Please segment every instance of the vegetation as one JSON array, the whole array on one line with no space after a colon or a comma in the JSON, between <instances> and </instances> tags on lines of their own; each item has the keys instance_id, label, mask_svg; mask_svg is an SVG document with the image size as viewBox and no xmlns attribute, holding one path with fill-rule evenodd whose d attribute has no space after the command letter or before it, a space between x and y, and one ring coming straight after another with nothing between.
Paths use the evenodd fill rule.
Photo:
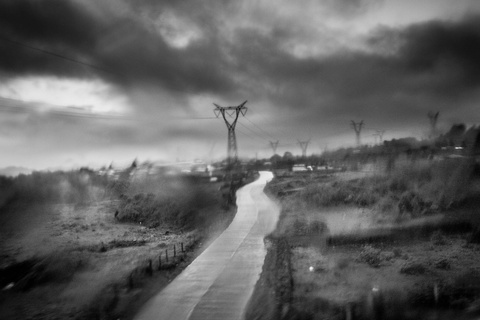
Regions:
<instances>
[{"instance_id":1,"label":"vegetation","mask_svg":"<svg viewBox=\"0 0 480 320\"><path fill-rule=\"evenodd\" d=\"M150 227L156 227L162 225L190 229L209 223L208 218L201 210L220 202L220 198L217 190L213 187L219 184L206 184L186 176L171 177L154 178L148 182L142 181L133 182L126 191L126 193L120 194L117 212L118 212L117 218L119 221L140 223Z\"/></svg>"},{"instance_id":2,"label":"vegetation","mask_svg":"<svg viewBox=\"0 0 480 320\"><path fill-rule=\"evenodd\" d=\"M20 203L25 205L43 203L68 203L85 204L94 199L98 193L97 190L106 188L108 182L106 177L97 175L92 171L88 169L80 169L82 170L65 172L61 171L49 172L34 172L28 175L22 174L14 178L0 177L0 208L10 205Z\"/></svg>"},{"instance_id":3,"label":"vegetation","mask_svg":"<svg viewBox=\"0 0 480 320\"><path fill-rule=\"evenodd\" d=\"M286 210L295 208L298 213L298 208L311 209L322 207L345 205L352 205L371 208L385 215L394 215L398 217L414 217L432 213L441 212L460 205L466 201L476 197L480 191L477 178L474 174L474 164L469 160L461 160L454 159L436 162L421 163L399 167L388 173L372 175L361 179L326 181L305 180L301 189L293 195L284 195L291 185L273 182L268 187L270 192L276 195L283 195L282 202ZM302 182L295 185L302 185Z\"/></svg>"},{"instance_id":4,"label":"vegetation","mask_svg":"<svg viewBox=\"0 0 480 320\"><path fill-rule=\"evenodd\" d=\"M37 172L12 178L0 177L0 233L2 237L0 272L0 298L2 306L2 316L6 319L32 318L53 319L63 318L82 319L104 319L131 318L142 302L157 290L164 286L199 253L201 247L209 242L231 222L235 213L234 207L226 206L220 190L222 183L185 175L139 175L133 163L130 168L113 175L101 175L86 168L73 171ZM154 283L155 289L144 289ZM156 281L146 280L151 277L156 277Z\"/></svg>"}]
</instances>

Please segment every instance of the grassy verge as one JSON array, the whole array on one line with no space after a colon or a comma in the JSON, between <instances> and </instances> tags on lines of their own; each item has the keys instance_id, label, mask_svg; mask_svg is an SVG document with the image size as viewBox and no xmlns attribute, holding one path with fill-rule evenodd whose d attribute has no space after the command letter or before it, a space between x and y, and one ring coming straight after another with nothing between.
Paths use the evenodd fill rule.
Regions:
<instances>
[{"instance_id":1,"label":"grassy verge","mask_svg":"<svg viewBox=\"0 0 480 320\"><path fill-rule=\"evenodd\" d=\"M229 225L235 215L236 207L226 206L219 190L221 185L183 176L158 176L139 179L127 172L116 181L96 176L94 172L82 170L78 172L35 173L31 175L1 179L0 219L2 232L0 278L0 311L3 319L107 319L132 319L136 310L152 295L166 285L205 248L219 234Z\"/></svg>"},{"instance_id":2,"label":"grassy verge","mask_svg":"<svg viewBox=\"0 0 480 320\"><path fill-rule=\"evenodd\" d=\"M414 319L425 318L450 319L454 314L457 319L473 319L479 315L477 305L480 300L480 271L477 253L480 249L474 242L475 234L463 224L447 226L441 224L425 227L422 223L430 223L440 216L449 218L466 217L465 212L474 213L480 192L478 177L471 162L462 160L449 160L442 162L420 163L406 167L398 167L388 173L379 173L362 178L350 180L338 179L330 175L320 176L297 176L277 178L267 185L266 191L280 202L282 209L278 225L272 237L289 245L280 249L279 245L270 245L262 274L249 307L248 319ZM368 230L373 227L388 228L388 242L382 237L363 236L358 230ZM328 242L332 234L341 236L345 232L357 241L345 241L344 237ZM272 301L271 306L262 308L258 299ZM478 222L478 215L470 214L477 217L469 220L469 224ZM461 282L467 277L471 277L472 283ZM288 261L277 259L283 255Z\"/></svg>"}]
</instances>

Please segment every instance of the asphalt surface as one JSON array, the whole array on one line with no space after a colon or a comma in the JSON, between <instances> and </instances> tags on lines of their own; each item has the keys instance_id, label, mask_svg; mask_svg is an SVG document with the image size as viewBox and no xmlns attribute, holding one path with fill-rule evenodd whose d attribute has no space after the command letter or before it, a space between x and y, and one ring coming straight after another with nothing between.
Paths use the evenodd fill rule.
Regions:
<instances>
[{"instance_id":1,"label":"asphalt surface","mask_svg":"<svg viewBox=\"0 0 480 320\"><path fill-rule=\"evenodd\" d=\"M146 303L137 315L134 320L172 320L195 319L216 320L243 319L246 306L261 272L266 252L263 240L264 236L274 230L278 219L279 209L263 192L264 185L273 177L272 172L260 172L260 177L256 181L245 186L237 191L237 213L230 226L200 255L178 276L163 290Z\"/></svg>"}]
</instances>

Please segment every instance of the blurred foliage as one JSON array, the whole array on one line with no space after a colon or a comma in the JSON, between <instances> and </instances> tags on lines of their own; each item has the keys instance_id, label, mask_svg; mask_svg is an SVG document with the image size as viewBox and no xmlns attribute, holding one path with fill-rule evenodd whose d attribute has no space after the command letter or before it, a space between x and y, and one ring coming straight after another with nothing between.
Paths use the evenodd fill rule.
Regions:
<instances>
[{"instance_id":1,"label":"blurred foliage","mask_svg":"<svg viewBox=\"0 0 480 320\"><path fill-rule=\"evenodd\" d=\"M25 205L43 203L62 203L85 204L98 194L97 190L107 186L107 177L97 175L94 171L83 168L79 170L64 172L63 171L47 172L34 172L28 175L22 174L14 178L0 177L0 208L13 204L21 204Z\"/></svg>"},{"instance_id":2,"label":"blurred foliage","mask_svg":"<svg viewBox=\"0 0 480 320\"><path fill-rule=\"evenodd\" d=\"M154 176L143 179L134 180L129 183L127 187L122 186L124 192L119 197L120 201L117 207L117 218L119 221L141 223L149 227L156 227L162 225L185 228L192 228L207 223L209 220L202 211L202 210L220 202L220 194L218 191L218 184L213 184L194 177L177 175L179 176Z\"/></svg>"},{"instance_id":3,"label":"blurred foliage","mask_svg":"<svg viewBox=\"0 0 480 320\"><path fill-rule=\"evenodd\" d=\"M398 167L387 173L378 174L355 180L336 180L332 181L311 179L307 177L302 180L293 178L289 183L278 179L273 180L266 188L272 193L282 199L282 205L286 208L297 208L314 209L320 207L347 205L353 205L372 208L382 213L395 213L401 216L410 217L439 212L458 206L471 198L479 197L478 178L473 174L474 164L468 159L452 159L448 160L428 162L428 165L419 163L406 166ZM297 192L289 193L288 191L296 188Z\"/></svg>"}]
</instances>

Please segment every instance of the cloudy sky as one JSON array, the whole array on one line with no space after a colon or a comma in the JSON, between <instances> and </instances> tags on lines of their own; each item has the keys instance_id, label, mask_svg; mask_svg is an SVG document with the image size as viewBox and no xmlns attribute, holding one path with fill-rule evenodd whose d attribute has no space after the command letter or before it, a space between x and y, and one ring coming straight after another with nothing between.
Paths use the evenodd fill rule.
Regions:
<instances>
[{"instance_id":1,"label":"cloudy sky","mask_svg":"<svg viewBox=\"0 0 480 320\"><path fill-rule=\"evenodd\" d=\"M270 156L269 141L280 140L279 154L289 151L301 153L296 141L311 139L308 153L319 153L327 146L353 145L355 141L350 122L363 120L362 143L373 143L375 130L385 130L385 140L405 136L424 137L428 130L428 111L440 111L439 127L447 129L454 123L480 124L480 1L476 0L228 0L222 1L190 0L1 0L0 6L0 166L16 165L37 168L97 165L130 161L137 157L141 160L170 160L212 156L223 157L226 153L227 129L222 119L215 118L212 102L224 106L238 105L247 100L248 113L236 124L240 156Z\"/></svg>"}]
</instances>

